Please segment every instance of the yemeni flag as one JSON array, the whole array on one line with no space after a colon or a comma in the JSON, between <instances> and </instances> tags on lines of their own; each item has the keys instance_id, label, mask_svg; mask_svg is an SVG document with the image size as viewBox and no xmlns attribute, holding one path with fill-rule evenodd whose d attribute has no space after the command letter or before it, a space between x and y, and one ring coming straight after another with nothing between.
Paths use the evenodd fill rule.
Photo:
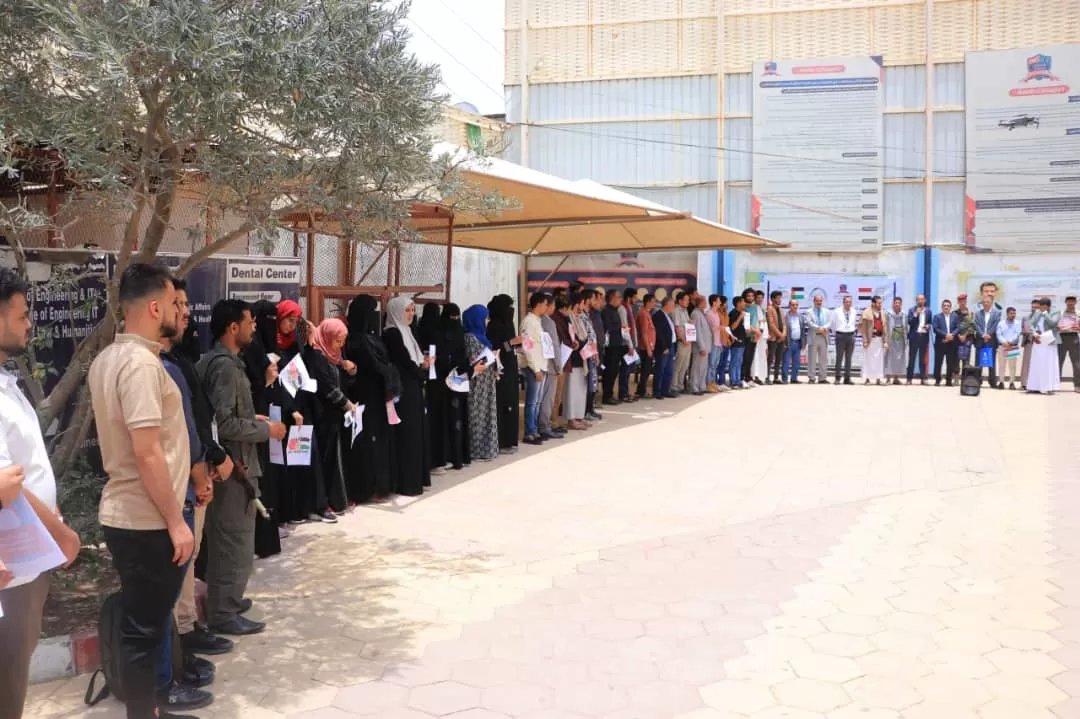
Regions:
<instances>
[{"instance_id":1,"label":"yemeni flag","mask_svg":"<svg viewBox=\"0 0 1080 719\"><path fill-rule=\"evenodd\" d=\"M858 296L859 300L863 300L868 301L872 300L873 294L873 288L862 288L862 287L858 289Z\"/></svg>"},{"instance_id":2,"label":"yemeni flag","mask_svg":"<svg viewBox=\"0 0 1080 719\"><path fill-rule=\"evenodd\" d=\"M791 299L794 300L800 301L805 299L805 287L791 287Z\"/></svg>"}]
</instances>

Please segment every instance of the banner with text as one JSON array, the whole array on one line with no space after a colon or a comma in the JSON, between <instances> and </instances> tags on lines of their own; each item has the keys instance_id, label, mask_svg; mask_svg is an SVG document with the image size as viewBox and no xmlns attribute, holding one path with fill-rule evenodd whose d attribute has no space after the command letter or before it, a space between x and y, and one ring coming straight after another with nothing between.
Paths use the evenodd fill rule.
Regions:
<instances>
[{"instance_id":1,"label":"banner with text","mask_svg":"<svg viewBox=\"0 0 1080 719\"><path fill-rule=\"evenodd\" d=\"M759 235L790 244L794 250L831 251L876 251L881 248L883 231L883 118L882 59L878 55L806 61L771 61L754 63L753 127L752 230Z\"/></svg>"},{"instance_id":2,"label":"banner with text","mask_svg":"<svg viewBox=\"0 0 1080 719\"><path fill-rule=\"evenodd\" d=\"M965 241L968 246L996 250L1024 248L1043 249L1050 245L1076 242L1080 212L1080 70L1080 44L968 53L965 64L966 138L967 173L965 215Z\"/></svg>"},{"instance_id":3,"label":"banner with text","mask_svg":"<svg viewBox=\"0 0 1080 719\"><path fill-rule=\"evenodd\" d=\"M993 282L997 287L995 299L1002 307L1014 306L1020 315L1026 315L1033 299L1047 297L1052 301L1055 309L1062 309L1066 296L1080 296L1080 273L1035 273L1001 272L999 273L962 273L958 274L957 294L964 293L968 294L972 306L977 305L981 286L987 282Z\"/></svg>"},{"instance_id":4,"label":"banner with text","mask_svg":"<svg viewBox=\"0 0 1080 719\"><path fill-rule=\"evenodd\" d=\"M632 253L571 256L561 263L559 257L529 258L528 284L530 292L545 288L566 287L570 282L581 281L586 287L603 290L637 288L639 298L650 292L660 299L672 293L696 285L697 252L672 252L668 253Z\"/></svg>"},{"instance_id":5,"label":"banner with text","mask_svg":"<svg viewBox=\"0 0 1080 719\"><path fill-rule=\"evenodd\" d=\"M774 291L781 291L785 308L791 299L799 300L800 312L805 313L814 307L814 297L822 296L824 308L833 309L841 307L844 296L851 296L857 316L861 317L862 312L869 307L874 296L882 296L884 309L891 307L892 300L899 292L900 280L893 276L877 275L821 274L797 274L791 273L779 274L747 272L745 279L747 286L765 290L767 298ZM861 340L857 336L853 360L853 367L861 367L863 352ZM829 364L835 364L835 345L831 335L829 345Z\"/></svg>"}]
</instances>

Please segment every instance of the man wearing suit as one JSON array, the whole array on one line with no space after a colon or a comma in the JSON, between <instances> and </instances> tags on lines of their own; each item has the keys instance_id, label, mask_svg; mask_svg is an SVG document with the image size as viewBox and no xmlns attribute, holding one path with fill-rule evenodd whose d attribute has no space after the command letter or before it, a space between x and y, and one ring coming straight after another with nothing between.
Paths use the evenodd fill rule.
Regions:
<instances>
[{"instance_id":1,"label":"man wearing suit","mask_svg":"<svg viewBox=\"0 0 1080 719\"><path fill-rule=\"evenodd\" d=\"M952 303L945 299L942 303L942 312L933 318L934 345L935 353L934 370L935 386L940 386L942 363L946 360L947 385L952 387L954 374L957 370L959 342L957 334L960 327L960 318L952 312Z\"/></svg>"},{"instance_id":2,"label":"man wearing suit","mask_svg":"<svg viewBox=\"0 0 1080 719\"><path fill-rule=\"evenodd\" d=\"M798 301L793 299L789 303L786 319L786 324L788 341L782 362L782 383L798 384L801 361L801 353L803 345L810 333L810 329L806 318L799 314Z\"/></svg>"},{"instance_id":3,"label":"man wearing suit","mask_svg":"<svg viewBox=\"0 0 1080 719\"><path fill-rule=\"evenodd\" d=\"M808 346L808 377L811 384L828 384L827 373L828 345L828 331L832 321L830 311L823 306L823 296L818 294L813 297L813 306L806 315L806 319L808 326L806 342Z\"/></svg>"},{"instance_id":4,"label":"man wearing suit","mask_svg":"<svg viewBox=\"0 0 1080 719\"><path fill-rule=\"evenodd\" d=\"M926 305L926 296L921 294L916 297L916 306L909 310L907 317L907 337L909 345L909 352L906 379L908 386L912 383L916 366L918 367L918 375L922 385L927 384L927 356L933 319L931 310Z\"/></svg>"},{"instance_id":5,"label":"man wearing suit","mask_svg":"<svg viewBox=\"0 0 1080 719\"><path fill-rule=\"evenodd\" d=\"M989 369L989 381L991 387L997 387L996 370L997 329L1002 314L993 304L993 300L989 294L984 294L982 301L982 305L975 313L975 345L977 353L981 354L983 347L990 347L994 360Z\"/></svg>"},{"instance_id":6,"label":"man wearing suit","mask_svg":"<svg viewBox=\"0 0 1080 719\"><path fill-rule=\"evenodd\" d=\"M652 318L655 334L654 356L655 360L655 369L653 390L655 399L661 399L673 397L672 388L674 369L674 358L676 335L672 314L675 310L675 301L670 295L665 297L660 308L653 313Z\"/></svg>"}]
</instances>

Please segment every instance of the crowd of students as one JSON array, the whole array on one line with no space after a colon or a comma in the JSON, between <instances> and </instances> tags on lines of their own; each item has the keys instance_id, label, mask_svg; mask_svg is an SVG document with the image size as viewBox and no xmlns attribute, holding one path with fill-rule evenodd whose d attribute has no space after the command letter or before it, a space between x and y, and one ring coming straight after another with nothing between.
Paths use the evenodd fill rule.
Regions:
<instances>
[{"instance_id":1,"label":"crowd of students","mask_svg":"<svg viewBox=\"0 0 1080 719\"><path fill-rule=\"evenodd\" d=\"M1068 297L1065 312L1052 313L1049 299L1037 299L1024 321L995 302L996 287L984 285L980 308L971 310L962 294L955 314L948 299L935 315L920 295L910 310L897 297L888 311L877 296L864 312L855 311L849 296L829 310L819 295L805 311L779 293L748 289L730 302L722 295L703 296L692 288L660 299L632 288L602 292L578 283L532 294L520 323L511 296L498 294L487 305L423 304L397 296L380 308L376 298L361 294L350 303L345 318L328 318L316 326L306 320L298 302L221 300L211 309L211 348L205 353L190 316L185 284L160 266L134 264L123 272L118 289L124 329L90 366L88 383L107 482L101 497L100 522L121 583L118 605L119 667L129 719L141 719L204 707L212 701L213 663L201 657L233 651L235 638L260 633L266 626L245 616L253 602L245 596L254 558L278 554L292 527L304 522L332 523L355 505L423 494L436 475L516 452L520 442L536 446L594 426L604 405L800 382L802 356L807 355L809 383L826 384L829 340L836 348L835 383L852 384L851 361L858 334L864 348L862 375L865 383L927 382L929 347L935 348L934 379L951 384L962 363L986 365L992 386L1050 393L1060 385L1060 363L1071 357L1080 392L1076 299ZM34 413L11 373L0 373L0 508L23 492L70 557L78 553L78 538L56 518L55 482ZM0 638L13 670L0 679L0 709L18 718L48 585L47 575L16 581L0 565ZM0 270L0 361L24 351L31 332L25 284L10 271ZM282 461L291 433L310 427L306 462ZM196 621L195 576L207 583L205 625Z\"/></svg>"}]
</instances>

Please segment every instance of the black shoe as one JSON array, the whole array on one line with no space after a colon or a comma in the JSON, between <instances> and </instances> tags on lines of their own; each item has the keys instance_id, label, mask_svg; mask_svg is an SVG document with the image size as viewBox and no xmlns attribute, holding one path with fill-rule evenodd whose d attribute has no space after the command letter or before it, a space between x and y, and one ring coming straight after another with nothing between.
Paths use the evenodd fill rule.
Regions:
<instances>
[{"instance_id":1,"label":"black shoe","mask_svg":"<svg viewBox=\"0 0 1080 719\"><path fill-rule=\"evenodd\" d=\"M845 385L854 385L854 383L852 380L848 379L847 378L844 382Z\"/></svg>"},{"instance_id":2,"label":"black shoe","mask_svg":"<svg viewBox=\"0 0 1080 719\"><path fill-rule=\"evenodd\" d=\"M603 419L601 414L594 411L587 414L585 418L600 421Z\"/></svg>"},{"instance_id":3,"label":"black shoe","mask_svg":"<svg viewBox=\"0 0 1080 719\"><path fill-rule=\"evenodd\" d=\"M669 398L678 398L679 395L675 393L669 393L664 397Z\"/></svg>"},{"instance_id":4,"label":"black shoe","mask_svg":"<svg viewBox=\"0 0 1080 719\"><path fill-rule=\"evenodd\" d=\"M759 385L759 386L763 385L762 379L754 377L752 380L753 383Z\"/></svg>"},{"instance_id":5,"label":"black shoe","mask_svg":"<svg viewBox=\"0 0 1080 719\"><path fill-rule=\"evenodd\" d=\"M702 396L706 393L704 392L699 391L696 391L692 392L692 395L698 397Z\"/></svg>"},{"instance_id":6,"label":"black shoe","mask_svg":"<svg viewBox=\"0 0 1080 719\"><path fill-rule=\"evenodd\" d=\"M996 388L1000 390L1004 390L1006 385L1002 382L998 382L1000 383L997 383Z\"/></svg>"},{"instance_id":7,"label":"black shoe","mask_svg":"<svg viewBox=\"0 0 1080 719\"><path fill-rule=\"evenodd\" d=\"M661 400L666 399L666 396L662 395L654 395L649 399L657 400Z\"/></svg>"},{"instance_id":8,"label":"black shoe","mask_svg":"<svg viewBox=\"0 0 1080 719\"><path fill-rule=\"evenodd\" d=\"M801 381L797 379L794 379L790 381L790 384L801 384Z\"/></svg>"},{"instance_id":9,"label":"black shoe","mask_svg":"<svg viewBox=\"0 0 1080 719\"><path fill-rule=\"evenodd\" d=\"M831 383L826 379L822 379L817 381L818 385L819 384L827 385Z\"/></svg>"},{"instance_id":10,"label":"black shoe","mask_svg":"<svg viewBox=\"0 0 1080 719\"><path fill-rule=\"evenodd\" d=\"M208 692L182 684L174 682L169 689L163 691L159 690L157 694L157 702L160 709L166 711L176 710L185 711L201 709L213 703L213 695Z\"/></svg>"},{"instance_id":11,"label":"black shoe","mask_svg":"<svg viewBox=\"0 0 1080 719\"><path fill-rule=\"evenodd\" d=\"M239 601L239 607L238 614L245 614L250 611L253 606L253 600L245 597Z\"/></svg>"},{"instance_id":12,"label":"black shoe","mask_svg":"<svg viewBox=\"0 0 1080 719\"><path fill-rule=\"evenodd\" d=\"M196 624L193 631L180 636L182 646L184 651L189 654L220 655L230 653L235 647L234 642L223 637L219 637L207 631L205 627Z\"/></svg>"},{"instance_id":13,"label":"black shoe","mask_svg":"<svg viewBox=\"0 0 1080 719\"><path fill-rule=\"evenodd\" d=\"M194 715L180 714L176 714L159 707L158 719L200 719Z\"/></svg>"},{"instance_id":14,"label":"black shoe","mask_svg":"<svg viewBox=\"0 0 1080 719\"><path fill-rule=\"evenodd\" d=\"M185 653L183 657L183 676L180 683L191 687L200 688L207 686L213 683L216 671L215 665L208 660L193 655Z\"/></svg>"},{"instance_id":15,"label":"black shoe","mask_svg":"<svg viewBox=\"0 0 1080 719\"><path fill-rule=\"evenodd\" d=\"M540 435L541 439L554 440L562 439L563 436L552 431L548 431L546 432L542 432Z\"/></svg>"},{"instance_id":16,"label":"black shoe","mask_svg":"<svg viewBox=\"0 0 1080 719\"><path fill-rule=\"evenodd\" d=\"M536 435L528 436L523 438L523 443L531 445L538 446L543 444L543 440L540 436Z\"/></svg>"},{"instance_id":17,"label":"black shoe","mask_svg":"<svg viewBox=\"0 0 1080 719\"><path fill-rule=\"evenodd\" d=\"M247 636L261 633L265 628L265 623L253 621L238 615L237 616L221 624L210 627L211 631L218 634L237 636Z\"/></svg>"}]
</instances>

